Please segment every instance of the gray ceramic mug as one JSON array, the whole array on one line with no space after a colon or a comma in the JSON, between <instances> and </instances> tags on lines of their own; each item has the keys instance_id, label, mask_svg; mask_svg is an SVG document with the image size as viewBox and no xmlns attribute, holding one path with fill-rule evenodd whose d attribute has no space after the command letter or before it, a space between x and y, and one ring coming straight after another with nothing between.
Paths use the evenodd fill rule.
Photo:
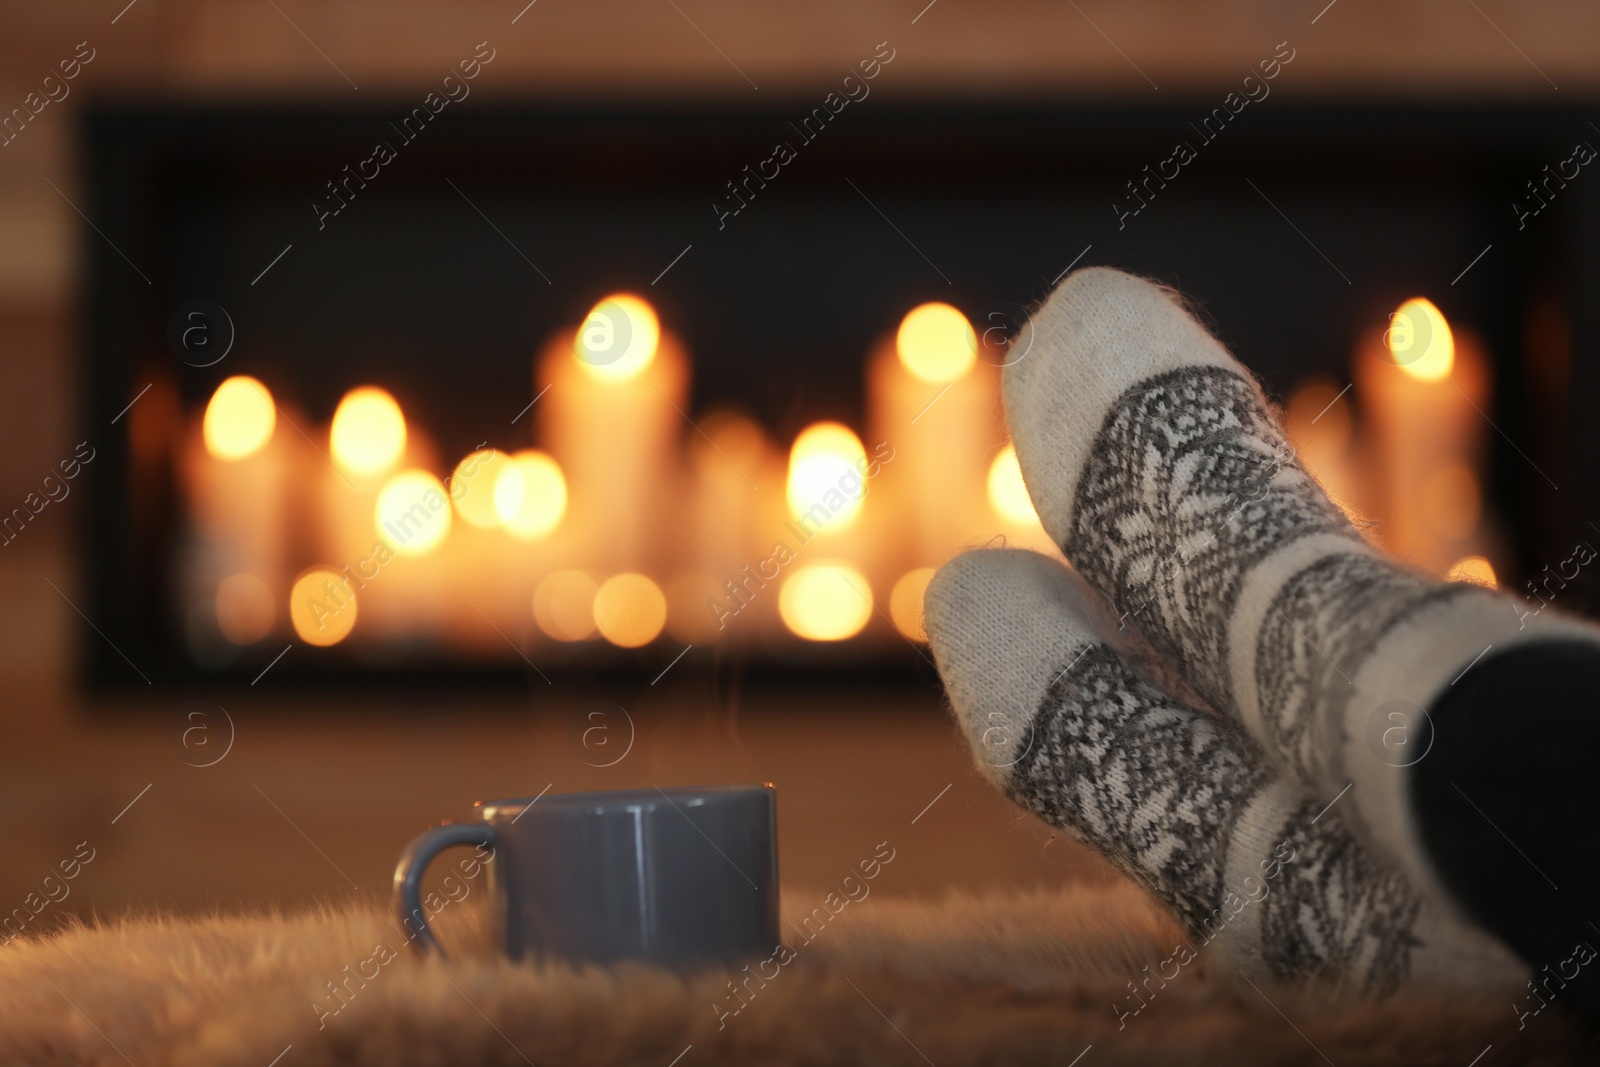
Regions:
<instances>
[{"instance_id":1,"label":"gray ceramic mug","mask_svg":"<svg viewBox=\"0 0 1600 1067\"><path fill-rule=\"evenodd\" d=\"M514 960L528 956L600 965L633 959L679 969L769 953L779 940L775 791L770 783L757 786L722 786L583 793L476 803L477 821L444 824L415 838L404 850L395 873L394 902L398 917L422 948L440 952L420 899L421 878L431 859L450 846L475 845L491 848L493 861L487 864L495 943Z\"/></svg>"}]
</instances>

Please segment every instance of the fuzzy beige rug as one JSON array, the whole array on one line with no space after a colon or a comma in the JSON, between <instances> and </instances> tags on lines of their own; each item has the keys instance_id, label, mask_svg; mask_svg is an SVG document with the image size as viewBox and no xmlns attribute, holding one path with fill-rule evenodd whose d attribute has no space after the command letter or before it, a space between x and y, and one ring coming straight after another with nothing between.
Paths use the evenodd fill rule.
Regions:
<instances>
[{"instance_id":1,"label":"fuzzy beige rug","mask_svg":"<svg viewBox=\"0 0 1600 1067\"><path fill-rule=\"evenodd\" d=\"M1596 1062L1595 1045L1553 1007L1517 1026L1511 1003L1412 993L1379 1006L1339 1003L1325 992L1234 984L1202 954L1134 1015L1128 982L1158 968L1179 940L1177 930L1133 889L1114 886L920 903L873 895L830 916L812 941L794 938L795 958L732 990L727 972L681 978L641 966L606 970L509 964L486 953L479 916L467 902L440 916L440 940L457 948L452 962L419 958L373 902L302 913L180 919L142 918L76 926L0 948L0 1064L192 1065L254 1067L336 1064L411 1065L635 1064L659 1067L738 1063L937 1065L1017 1063L1088 1067L1112 1064L1437 1064L1457 1066ZM786 891L785 913L797 919L822 901L824 892Z\"/></svg>"}]
</instances>

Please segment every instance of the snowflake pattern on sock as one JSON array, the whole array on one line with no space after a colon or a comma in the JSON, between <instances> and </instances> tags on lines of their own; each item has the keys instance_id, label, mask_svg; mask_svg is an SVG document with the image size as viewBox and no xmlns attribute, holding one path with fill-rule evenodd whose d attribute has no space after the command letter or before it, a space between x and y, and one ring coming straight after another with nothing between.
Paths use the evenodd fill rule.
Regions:
<instances>
[{"instance_id":1,"label":"snowflake pattern on sock","mask_svg":"<svg viewBox=\"0 0 1600 1067\"><path fill-rule=\"evenodd\" d=\"M1329 552L1290 577L1271 596L1256 641L1254 672L1264 739L1306 782L1337 791L1347 783L1343 738L1344 707L1354 676L1385 633L1417 611L1467 588L1428 580L1369 552L1359 534L1295 458L1275 418L1249 380L1225 368L1184 367L1155 376L1126 391L1108 412L1085 464L1076 495L1071 538L1061 547L1078 569L1214 709L1237 720L1238 710L1229 645L1230 624L1245 597L1269 597L1250 583L1249 571L1274 552L1309 535L1332 535L1350 540L1350 550Z\"/></svg>"},{"instance_id":2,"label":"snowflake pattern on sock","mask_svg":"<svg viewBox=\"0 0 1600 1067\"><path fill-rule=\"evenodd\" d=\"M1230 848L1240 848L1236 824L1272 781L1253 742L1236 729L1177 704L1159 689L1137 677L1113 650L1093 644L1053 681L1036 713L1025 752L1012 767L1005 786L1009 797L1103 854L1167 906L1199 942L1225 930L1244 888L1226 884ZM1335 818L1308 798L1267 815L1265 831L1249 835L1252 841L1285 842L1293 859L1280 865L1265 894L1245 906L1259 908L1263 968L1272 979L1334 978L1376 995L1391 993L1408 974L1419 900L1400 876L1379 866ZM1246 868L1273 855L1265 848L1261 857L1245 856Z\"/></svg>"},{"instance_id":3,"label":"snowflake pattern on sock","mask_svg":"<svg viewBox=\"0 0 1600 1067\"><path fill-rule=\"evenodd\" d=\"M1175 909L1185 925L1193 928L1220 903L1225 847L1233 818L1267 781L1260 771L1246 764L1217 723L1171 707L1159 690L1134 677L1111 649L1093 645L1051 685L1035 717L1028 750L1013 768L1008 787L1012 799L1089 844Z\"/></svg>"},{"instance_id":4,"label":"snowflake pattern on sock","mask_svg":"<svg viewBox=\"0 0 1600 1067\"><path fill-rule=\"evenodd\" d=\"M1381 997L1395 993L1409 976L1411 951L1423 945L1413 932L1422 902L1399 873L1379 865L1335 816L1309 799L1286 815L1282 834L1294 846L1294 857L1268 896L1262 900L1261 933L1265 961L1273 977L1282 980L1316 977L1349 982L1366 995Z\"/></svg>"},{"instance_id":5,"label":"snowflake pattern on sock","mask_svg":"<svg viewBox=\"0 0 1600 1067\"><path fill-rule=\"evenodd\" d=\"M1298 463L1276 421L1261 403L1254 385L1231 371L1212 367L1185 367L1159 374L1126 391L1108 412L1086 460L1076 491L1071 535L1062 548L1077 570L1117 608L1215 709L1234 708L1226 645L1228 626L1250 568L1287 542L1315 534L1344 534L1359 542L1359 535Z\"/></svg>"},{"instance_id":6,"label":"snowflake pattern on sock","mask_svg":"<svg viewBox=\"0 0 1600 1067\"><path fill-rule=\"evenodd\" d=\"M1274 599L1274 610L1267 613L1257 640L1255 670L1266 743L1285 757L1303 780L1337 791L1348 782L1343 731L1344 717L1325 713L1328 708L1342 708L1357 668L1393 627L1421 608L1470 592L1469 586L1435 582L1366 554L1334 554L1322 558L1294 574Z\"/></svg>"}]
</instances>

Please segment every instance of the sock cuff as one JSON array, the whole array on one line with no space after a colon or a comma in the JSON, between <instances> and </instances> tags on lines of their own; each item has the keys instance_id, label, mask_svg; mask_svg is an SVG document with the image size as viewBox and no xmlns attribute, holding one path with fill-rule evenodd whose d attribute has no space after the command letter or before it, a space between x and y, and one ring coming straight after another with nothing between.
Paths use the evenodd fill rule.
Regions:
<instances>
[{"instance_id":1,"label":"sock cuff","mask_svg":"<svg viewBox=\"0 0 1600 1067\"><path fill-rule=\"evenodd\" d=\"M1380 553L1349 528L1328 532L1316 532L1286 543L1246 573L1228 619L1226 675L1232 684L1231 695L1242 725L1251 735L1261 739L1266 733L1257 665L1263 631L1269 617L1282 612L1281 595L1292 580L1313 565L1336 556L1372 561L1383 559ZM1329 660L1329 668L1337 675L1341 666ZM1313 654L1332 655L1328 649Z\"/></svg>"},{"instance_id":2,"label":"sock cuff","mask_svg":"<svg viewBox=\"0 0 1600 1067\"><path fill-rule=\"evenodd\" d=\"M1414 880L1436 898L1449 898L1427 859L1410 796L1410 768L1427 757L1426 752L1395 760L1382 741L1386 708L1430 717L1437 702L1487 656L1549 641L1579 641L1600 647L1600 626L1550 611L1530 620L1520 616L1515 601L1493 591L1464 588L1459 596L1430 604L1399 622L1383 640L1383 647L1361 664L1346 715L1344 765L1349 769L1362 827L1384 852L1399 859ZM1415 724L1425 740L1431 738L1432 720Z\"/></svg>"}]
</instances>

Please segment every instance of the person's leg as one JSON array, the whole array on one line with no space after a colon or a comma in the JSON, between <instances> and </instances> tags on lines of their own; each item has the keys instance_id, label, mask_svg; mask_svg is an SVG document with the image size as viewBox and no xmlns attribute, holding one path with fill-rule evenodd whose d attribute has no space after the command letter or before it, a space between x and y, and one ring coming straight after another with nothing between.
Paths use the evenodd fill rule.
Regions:
<instances>
[{"instance_id":1,"label":"person's leg","mask_svg":"<svg viewBox=\"0 0 1600 1067\"><path fill-rule=\"evenodd\" d=\"M1411 756L1393 745L1418 727L1424 712L1487 654L1564 636L1600 648L1600 630L1548 611L1530 620L1514 601L1476 586L1443 583L1396 563L1365 542L1295 459L1278 421L1254 380L1168 290L1103 267L1070 275L1033 315L1003 376L1008 418L1026 484L1042 522L1077 570L1173 665L1204 702L1254 735L1273 759L1407 870L1415 884L1439 891L1438 873L1421 843L1409 785ZM1589 847L1576 825L1569 851Z\"/></svg>"},{"instance_id":2,"label":"person's leg","mask_svg":"<svg viewBox=\"0 0 1600 1067\"><path fill-rule=\"evenodd\" d=\"M1511 946L1530 964L1539 997L1600 1016L1600 849L1595 848L1596 782L1600 777L1600 650L1589 644L1549 643L1488 655L1431 707L1432 747L1411 769L1410 793L1424 847L1444 883L1470 916Z\"/></svg>"},{"instance_id":3,"label":"person's leg","mask_svg":"<svg viewBox=\"0 0 1600 1067\"><path fill-rule=\"evenodd\" d=\"M940 570L926 591L926 627L941 676L980 770L1010 798L1099 851L1167 906L1189 933L1183 951L1197 954L1211 941L1236 970L1262 980L1322 979L1368 995L1385 996L1411 981L1514 993L1528 973L1508 951L1414 890L1396 870L1363 847L1328 805L1271 768L1256 745L1236 728L1185 706L1132 671L1095 620L1083 582L1054 559L1019 550L978 550L958 557Z\"/></svg>"}]
</instances>

